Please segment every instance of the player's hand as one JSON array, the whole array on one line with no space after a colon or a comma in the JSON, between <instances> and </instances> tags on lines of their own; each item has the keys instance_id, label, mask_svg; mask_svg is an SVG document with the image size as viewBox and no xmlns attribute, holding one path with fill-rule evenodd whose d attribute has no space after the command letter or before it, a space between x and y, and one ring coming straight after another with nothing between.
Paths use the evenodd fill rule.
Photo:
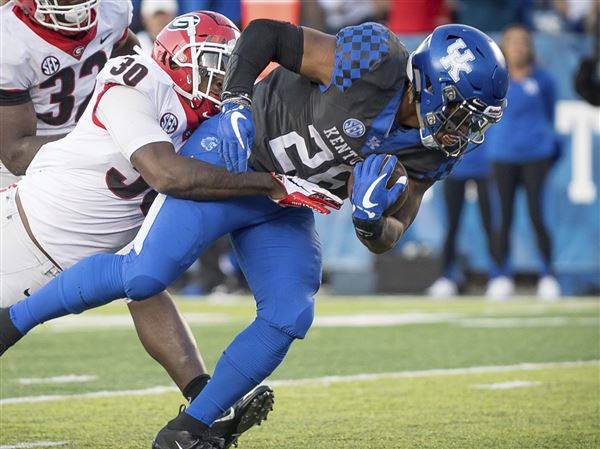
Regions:
<instances>
[{"instance_id":1,"label":"player's hand","mask_svg":"<svg viewBox=\"0 0 600 449\"><path fill-rule=\"evenodd\" d=\"M385 154L373 154L366 157L364 161L356 164L353 171L354 177L354 182L352 192L353 214L353 219L364 221L378 221L386 209L395 203L407 186L406 178L401 177L389 190L386 186L394 170L397 160L396 156L389 156ZM381 166L387 156L388 158L383 167Z\"/></svg>"},{"instance_id":2,"label":"player's hand","mask_svg":"<svg viewBox=\"0 0 600 449\"><path fill-rule=\"evenodd\" d=\"M248 161L254 136L254 125L252 120L250 107L235 103L224 103L221 108L217 132L220 141L219 148L219 153L225 162L227 170L231 172L238 173L247 171L248 165Z\"/></svg>"},{"instance_id":3,"label":"player's hand","mask_svg":"<svg viewBox=\"0 0 600 449\"><path fill-rule=\"evenodd\" d=\"M273 176L283 189L285 193L283 197L278 199L271 199L282 207L306 207L325 215L331 212L328 208L339 210L342 204L342 200L335 195L311 182L299 178L295 176L290 176L272 173Z\"/></svg>"}]
</instances>

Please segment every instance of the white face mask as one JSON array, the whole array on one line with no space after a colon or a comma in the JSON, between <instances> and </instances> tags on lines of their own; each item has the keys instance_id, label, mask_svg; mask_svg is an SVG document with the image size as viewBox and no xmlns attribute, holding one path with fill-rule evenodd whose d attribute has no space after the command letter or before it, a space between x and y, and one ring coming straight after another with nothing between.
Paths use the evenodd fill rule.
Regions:
<instances>
[{"instance_id":1,"label":"white face mask","mask_svg":"<svg viewBox=\"0 0 600 449\"><path fill-rule=\"evenodd\" d=\"M86 0L78 4L70 5L62 5L58 4L58 0L35 0L37 7L35 17L40 24L56 31L63 31L76 32L89 30L97 24L98 18L97 10L99 5L100 0Z\"/></svg>"}]
</instances>

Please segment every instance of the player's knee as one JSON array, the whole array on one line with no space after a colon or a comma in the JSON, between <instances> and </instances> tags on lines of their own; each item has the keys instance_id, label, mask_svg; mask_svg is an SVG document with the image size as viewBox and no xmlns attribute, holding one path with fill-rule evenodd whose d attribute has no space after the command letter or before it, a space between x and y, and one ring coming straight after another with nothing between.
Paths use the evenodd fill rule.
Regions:
<instances>
[{"instance_id":1,"label":"player's knee","mask_svg":"<svg viewBox=\"0 0 600 449\"><path fill-rule=\"evenodd\" d=\"M280 298L279 306L276 312L271 318L267 318L272 324L291 337L297 339L303 339L306 335L312 324L314 317L314 299L309 295L300 297L290 298L289 293L287 298ZM280 307L283 302L286 307Z\"/></svg>"},{"instance_id":2,"label":"player's knee","mask_svg":"<svg viewBox=\"0 0 600 449\"><path fill-rule=\"evenodd\" d=\"M137 275L125 279L125 291L129 299L136 301L147 299L163 291L167 286L162 283L159 279L151 275Z\"/></svg>"},{"instance_id":3,"label":"player's knee","mask_svg":"<svg viewBox=\"0 0 600 449\"><path fill-rule=\"evenodd\" d=\"M306 305L308 306L298 314L291 330L291 335L295 338L303 339L312 325L314 318L314 301L310 297L310 305Z\"/></svg>"}]
</instances>

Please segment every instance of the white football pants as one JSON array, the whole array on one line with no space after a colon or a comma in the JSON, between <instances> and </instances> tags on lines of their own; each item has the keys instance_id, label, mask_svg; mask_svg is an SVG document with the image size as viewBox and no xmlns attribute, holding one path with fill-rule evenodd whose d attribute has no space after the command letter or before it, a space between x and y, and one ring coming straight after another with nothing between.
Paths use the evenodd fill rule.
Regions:
<instances>
[{"instance_id":1,"label":"white football pants","mask_svg":"<svg viewBox=\"0 0 600 449\"><path fill-rule=\"evenodd\" d=\"M60 273L59 269L48 259L29 237L19 215L16 202L17 187L0 189L0 211L1 217L0 240L0 307L7 307L17 302L40 288Z\"/></svg>"}]
</instances>

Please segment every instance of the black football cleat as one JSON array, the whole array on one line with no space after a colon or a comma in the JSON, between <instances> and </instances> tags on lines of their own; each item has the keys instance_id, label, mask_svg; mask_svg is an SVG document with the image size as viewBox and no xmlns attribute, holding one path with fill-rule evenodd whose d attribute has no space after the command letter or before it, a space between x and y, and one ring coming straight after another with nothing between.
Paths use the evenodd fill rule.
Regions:
<instances>
[{"instance_id":1,"label":"black football cleat","mask_svg":"<svg viewBox=\"0 0 600 449\"><path fill-rule=\"evenodd\" d=\"M213 434L223 439L224 443L223 449L230 449L234 444L237 448L237 441L240 435L247 431L255 425L259 425L266 420L269 413L273 409L274 401L274 395L273 391L270 387L263 385L259 385L237 402L217 420L212 424L211 429Z\"/></svg>"},{"instance_id":2,"label":"black football cleat","mask_svg":"<svg viewBox=\"0 0 600 449\"><path fill-rule=\"evenodd\" d=\"M0 357L12 346L24 336L20 332L14 325L10 318L9 308L0 308Z\"/></svg>"},{"instance_id":3,"label":"black football cleat","mask_svg":"<svg viewBox=\"0 0 600 449\"><path fill-rule=\"evenodd\" d=\"M152 449L224 449L224 440L214 435L211 431L209 427L191 417L184 412L185 407L181 406L179 415L165 426L156 436L152 444Z\"/></svg>"}]
</instances>

